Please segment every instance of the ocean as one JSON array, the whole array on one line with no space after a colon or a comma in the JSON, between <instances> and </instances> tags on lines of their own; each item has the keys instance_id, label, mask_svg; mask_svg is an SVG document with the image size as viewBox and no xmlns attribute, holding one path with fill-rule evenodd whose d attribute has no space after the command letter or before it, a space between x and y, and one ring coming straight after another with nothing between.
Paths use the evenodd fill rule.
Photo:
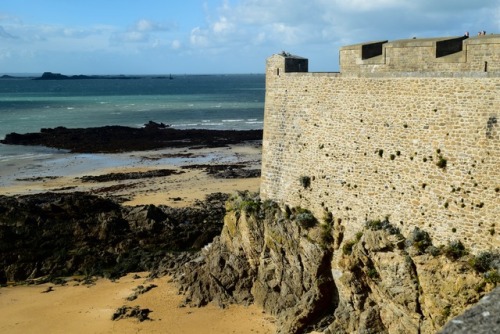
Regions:
<instances>
[{"instance_id":1,"label":"ocean","mask_svg":"<svg viewBox=\"0 0 500 334\"><path fill-rule=\"evenodd\" d=\"M186 75L174 76L172 80L167 76L158 77L150 76L122 79L47 80L17 79L0 79L0 138L4 138L7 133L15 132L20 133L37 132L42 128L50 128L61 126L71 128L92 127L108 125L119 125L139 127L150 121L162 122L176 128L238 129L262 129L265 88L265 75L254 75ZM0 157L22 154L27 150L18 147L8 147L0 144Z\"/></svg>"},{"instance_id":2,"label":"ocean","mask_svg":"<svg viewBox=\"0 0 500 334\"><path fill-rule=\"evenodd\" d=\"M263 74L247 75L194 75L160 76L129 77L121 79L45 80L33 80L29 78L0 79L0 138L11 132L23 133L38 132L42 128L53 128L59 126L70 128L80 128L113 125L140 127L149 121L162 122L176 128L235 129L233 130L262 129L264 108L265 78ZM23 175L51 175L46 161L56 161L67 152L43 147L0 145L0 185L5 185L7 180L12 181L11 171L23 166L23 161L29 161L30 166L25 166ZM81 159L83 163L101 161L107 166L115 164L109 156L95 155L77 155L72 158ZM37 168L32 161L45 161Z\"/></svg>"}]
</instances>

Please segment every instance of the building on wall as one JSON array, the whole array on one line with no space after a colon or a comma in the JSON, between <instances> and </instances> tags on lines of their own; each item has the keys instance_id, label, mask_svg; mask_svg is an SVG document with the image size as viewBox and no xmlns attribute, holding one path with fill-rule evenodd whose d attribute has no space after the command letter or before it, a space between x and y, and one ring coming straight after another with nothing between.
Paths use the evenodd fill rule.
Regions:
<instances>
[{"instance_id":1,"label":"building on wall","mask_svg":"<svg viewBox=\"0 0 500 334\"><path fill-rule=\"evenodd\" d=\"M500 35L487 35L470 38L461 37L372 42L343 47L340 51L340 73L309 73L307 59L285 53L274 55L267 59L261 197L288 205L310 208L318 218L331 211L338 227L344 230L346 238L352 237L369 220L387 218L407 236L416 226L428 231L437 245L459 239L474 252L500 248L500 123Z\"/></svg>"}]
</instances>

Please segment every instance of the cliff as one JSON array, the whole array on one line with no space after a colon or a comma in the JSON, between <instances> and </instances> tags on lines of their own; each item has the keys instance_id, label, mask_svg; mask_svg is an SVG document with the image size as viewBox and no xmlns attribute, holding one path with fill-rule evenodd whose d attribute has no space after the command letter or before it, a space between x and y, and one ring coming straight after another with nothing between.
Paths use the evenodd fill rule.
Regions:
<instances>
[{"instance_id":1,"label":"cliff","mask_svg":"<svg viewBox=\"0 0 500 334\"><path fill-rule=\"evenodd\" d=\"M318 220L306 209L282 207L271 201L261 202L258 197L245 194L235 197L227 204L223 230L195 261L188 263L177 277L186 296L186 303L193 306L201 306L213 300L223 307L232 303L256 303L278 319L278 333L301 333L315 331L326 333L435 333L449 319L476 302L499 282L499 254L485 253L480 256L469 255L461 243L456 243L440 248L433 246L428 233L416 228L409 238L404 238L397 229L386 220L367 222L354 239L344 240L343 228L334 222L328 214Z\"/></svg>"}]
</instances>

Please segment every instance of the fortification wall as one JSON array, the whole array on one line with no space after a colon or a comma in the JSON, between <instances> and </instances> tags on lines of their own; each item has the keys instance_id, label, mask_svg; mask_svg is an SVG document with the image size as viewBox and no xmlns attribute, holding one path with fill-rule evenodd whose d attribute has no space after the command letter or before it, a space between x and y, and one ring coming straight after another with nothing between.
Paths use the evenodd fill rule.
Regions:
<instances>
[{"instance_id":1,"label":"fortification wall","mask_svg":"<svg viewBox=\"0 0 500 334\"><path fill-rule=\"evenodd\" d=\"M500 71L500 35L488 35L469 38L459 37L416 39L412 39L393 41L380 41L353 45L342 47L339 54L341 72L345 74L360 74L367 75L377 73L410 72L495 72Z\"/></svg>"},{"instance_id":2,"label":"fortification wall","mask_svg":"<svg viewBox=\"0 0 500 334\"><path fill-rule=\"evenodd\" d=\"M283 66L283 57L273 56L268 59L267 71L261 194L262 199L271 199L290 206L299 206L311 209L319 219L326 210L332 212L336 222L345 228L346 238L351 238L367 220L388 218L406 235L417 226L429 232L437 245L458 239L475 252L500 248L500 133L498 121L500 108L500 74L431 76L354 77L341 74L302 73L287 73L275 70ZM310 186L306 187L300 181L310 177ZM436 165L440 160L447 163L445 167Z\"/></svg>"}]
</instances>

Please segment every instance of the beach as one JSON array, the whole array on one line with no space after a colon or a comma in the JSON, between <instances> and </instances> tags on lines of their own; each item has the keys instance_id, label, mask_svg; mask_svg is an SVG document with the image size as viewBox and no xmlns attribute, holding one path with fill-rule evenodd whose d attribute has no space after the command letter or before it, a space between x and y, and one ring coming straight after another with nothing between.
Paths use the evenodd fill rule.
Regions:
<instances>
[{"instance_id":1,"label":"beach","mask_svg":"<svg viewBox=\"0 0 500 334\"><path fill-rule=\"evenodd\" d=\"M275 329L272 318L253 305L247 307L235 305L222 309L212 303L202 308L180 307L183 297L169 276L148 280L148 273L130 274L115 280L100 278L89 286L68 277L66 285L56 285L49 283L38 285L8 285L0 288L0 332L5 333L234 333L274 333ZM108 198L114 198L124 206L165 205L175 207L187 207L215 192L231 193L237 190L256 192L259 188L260 177L230 177L231 173L223 173L226 177L211 174L208 167L218 167L222 171L260 170L261 142L248 142L219 148L172 148L111 154L73 154L62 152L36 156L5 163L2 169L0 195L15 196L50 192L61 193L84 192ZM137 306L151 310L148 320L141 322L134 318L111 321L114 311L123 306ZM158 286L132 301L126 300L139 285L153 284ZM84 181L85 177L90 179L104 175L118 175L124 177L108 181ZM136 177L137 173L144 173L169 170L168 176Z\"/></svg>"},{"instance_id":2,"label":"beach","mask_svg":"<svg viewBox=\"0 0 500 334\"><path fill-rule=\"evenodd\" d=\"M62 153L41 155L4 163L0 172L0 195L14 196L48 192L65 192L84 191L108 197L118 198L125 205L142 205L151 204L178 207L189 206L197 200L203 200L207 194L218 192L228 193L238 190L258 191L260 177L244 178L218 178L208 175L201 166L216 166L239 165L245 169L260 169L260 158L261 154L260 143L245 143L225 147L192 149L188 148L175 148L108 154L78 154ZM165 177L155 177L132 179L126 179L104 182L83 182L81 177L117 173L121 174L159 170L171 169L176 173Z\"/></svg>"},{"instance_id":3,"label":"beach","mask_svg":"<svg viewBox=\"0 0 500 334\"><path fill-rule=\"evenodd\" d=\"M98 279L95 284L87 285L70 280L65 286L49 284L0 288L0 332L13 334L40 333L86 333L163 333L167 334L216 333L274 333L275 329L272 318L265 314L257 307L252 305L247 307L236 305L223 309L211 304L201 308L179 307L183 299L168 276L152 280L147 280L147 273L132 273L115 281L104 279ZM153 311L149 314L150 320L140 321L134 318L111 320L116 309L123 306L139 306ZM153 284L157 286L133 301L127 300L137 286Z\"/></svg>"}]
</instances>

